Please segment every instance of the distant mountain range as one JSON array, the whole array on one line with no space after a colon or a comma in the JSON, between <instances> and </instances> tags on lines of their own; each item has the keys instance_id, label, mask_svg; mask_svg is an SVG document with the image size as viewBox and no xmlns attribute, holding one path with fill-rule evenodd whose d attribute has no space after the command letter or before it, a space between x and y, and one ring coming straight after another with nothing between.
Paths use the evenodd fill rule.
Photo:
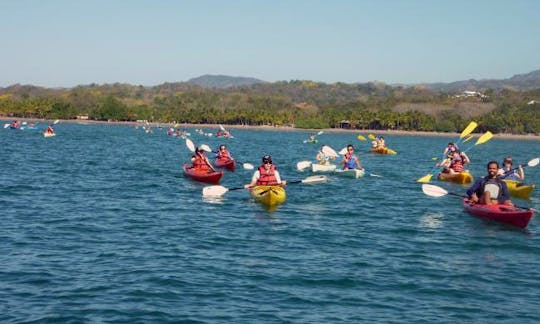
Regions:
<instances>
[{"instance_id":1,"label":"distant mountain range","mask_svg":"<svg viewBox=\"0 0 540 324\"><path fill-rule=\"evenodd\" d=\"M498 91L505 89L524 91L536 89L540 88L540 70L536 70L529 73L523 74L518 74L506 79L484 79L478 80L474 79L444 83L425 83L419 85L436 92L455 93L467 90L476 91L480 91L488 89L492 89ZM199 86L204 88L225 89L233 87L247 87L268 82L254 78L246 77L237 77L222 75L204 75L199 77L190 79L186 83ZM400 85L403 86L412 86L410 85Z\"/></svg>"},{"instance_id":2,"label":"distant mountain range","mask_svg":"<svg viewBox=\"0 0 540 324\"><path fill-rule=\"evenodd\" d=\"M203 75L198 77L190 79L186 83L206 88L211 88L224 89L232 87L243 86L249 86L254 84L265 83L265 81L253 78L247 77L237 77L222 75Z\"/></svg>"},{"instance_id":3,"label":"distant mountain range","mask_svg":"<svg viewBox=\"0 0 540 324\"><path fill-rule=\"evenodd\" d=\"M477 91L481 91L487 89L492 89L498 91L505 89L524 91L536 89L540 88L540 70L536 70L529 73L523 74L518 74L506 79L487 79L477 80L473 79L448 83L435 83L421 84L424 86L433 91L450 93L455 92L461 92L466 90Z\"/></svg>"}]
</instances>

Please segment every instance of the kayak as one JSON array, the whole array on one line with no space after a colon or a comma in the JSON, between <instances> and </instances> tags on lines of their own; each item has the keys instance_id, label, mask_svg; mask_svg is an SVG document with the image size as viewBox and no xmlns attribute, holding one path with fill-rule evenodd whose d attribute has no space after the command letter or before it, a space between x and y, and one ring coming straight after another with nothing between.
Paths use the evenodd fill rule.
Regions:
<instances>
[{"instance_id":1,"label":"kayak","mask_svg":"<svg viewBox=\"0 0 540 324\"><path fill-rule=\"evenodd\" d=\"M304 140L303 143L308 143L317 144L318 142L318 140L316 139L312 140Z\"/></svg>"},{"instance_id":2,"label":"kayak","mask_svg":"<svg viewBox=\"0 0 540 324\"><path fill-rule=\"evenodd\" d=\"M527 185L514 180L504 180L504 181L507 185L510 195L516 197L528 199L530 196L535 187L534 183L531 185Z\"/></svg>"},{"instance_id":3,"label":"kayak","mask_svg":"<svg viewBox=\"0 0 540 324\"><path fill-rule=\"evenodd\" d=\"M336 165L332 164L312 164L312 171L315 172L332 172L336 170Z\"/></svg>"},{"instance_id":4,"label":"kayak","mask_svg":"<svg viewBox=\"0 0 540 324\"><path fill-rule=\"evenodd\" d=\"M50 137L52 137L56 135L55 133L48 133L47 132L43 133L43 134L45 138Z\"/></svg>"},{"instance_id":5,"label":"kayak","mask_svg":"<svg viewBox=\"0 0 540 324\"><path fill-rule=\"evenodd\" d=\"M373 148L369 151L372 153L380 154L395 155L397 154L397 152L391 149L384 147L380 148Z\"/></svg>"},{"instance_id":6,"label":"kayak","mask_svg":"<svg viewBox=\"0 0 540 324\"><path fill-rule=\"evenodd\" d=\"M251 197L256 201L268 207L272 207L278 205L282 203L286 200L286 192L283 186L274 185L276 186L256 186L251 189L250 192Z\"/></svg>"},{"instance_id":7,"label":"kayak","mask_svg":"<svg viewBox=\"0 0 540 324\"><path fill-rule=\"evenodd\" d=\"M214 163L214 164L216 167L225 169L232 172L235 170L236 166L236 161L233 159L228 160L224 160L216 159Z\"/></svg>"},{"instance_id":8,"label":"kayak","mask_svg":"<svg viewBox=\"0 0 540 324\"><path fill-rule=\"evenodd\" d=\"M340 170L335 170L335 173L349 178L353 178L357 179L363 177L365 173L365 170L363 169L354 169L344 170L338 169Z\"/></svg>"},{"instance_id":9,"label":"kayak","mask_svg":"<svg viewBox=\"0 0 540 324\"><path fill-rule=\"evenodd\" d=\"M439 180L444 181L448 181L461 184L465 184L470 183L473 181L473 177L469 172L465 171L461 172L452 174L448 173L439 173L438 178Z\"/></svg>"},{"instance_id":10,"label":"kayak","mask_svg":"<svg viewBox=\"0 0 540 324\"><path fill-rule=\"evenodd\" d=\"M220 180L223 175L223 171L215 171L217 172L209 171L200 171L202 170L192 168L189 164L184 164L183 169L185 176L190 178L195 181L214 184L218 184Z\"/></svg>"},{"instance_id":11,"label":"kayak","mask_svg":"<svg viewBox=\"0 0 540 324\"><path fill-rule=\"evenodd\" d=\"M474 204L466 197L463 201L464 210L471 214L483 218L493 220L523 228L527 226L533 214L533 211L529 209L523 209L501 204L494 205Z\"/></svg>"}]
</instances>

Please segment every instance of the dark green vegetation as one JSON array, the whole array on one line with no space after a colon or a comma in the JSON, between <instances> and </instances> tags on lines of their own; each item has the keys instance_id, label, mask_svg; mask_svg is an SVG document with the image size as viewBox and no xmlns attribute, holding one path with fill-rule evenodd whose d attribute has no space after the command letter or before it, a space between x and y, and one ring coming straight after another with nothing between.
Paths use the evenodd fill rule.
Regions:
<instances>
[{"instance_id":1,"label":"dark green vegetation","mask_svg":"<svg viewBox=\"0 0 540 324\"><path fill-rule=\"evenodd\" d=\"M347 84L343 83L328 84L309 81L297 81L266 83L261 81L239 86L216 87L208 88L188 82L163 84L151 87L138 86L126 84L90 85L64 89L58 89L16 85L0 89L0 116L58 119L74 119L79 115L88 115L89 119L126 121L145 120L157 122L241 124L250 125L289 125L301 128L324 128L347 127L363 129L383 129L460 132L472 118L480 124L478 131L518 133L540 133L540 87L532 90L483 88L479 90L487 96L455 96L462 92L447 93L433 90L428 86L392 86L381 83ZM249 79L242 79L249 83ZM538 102L530 104L534 100Z\"/></svg>"}]
</instances>

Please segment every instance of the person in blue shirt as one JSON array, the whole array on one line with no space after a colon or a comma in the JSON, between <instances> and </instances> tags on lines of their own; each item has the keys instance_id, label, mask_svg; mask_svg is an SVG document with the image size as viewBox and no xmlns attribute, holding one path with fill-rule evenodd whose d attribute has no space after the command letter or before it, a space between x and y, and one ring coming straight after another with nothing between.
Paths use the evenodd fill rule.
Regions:
<instances>
[{"instance_id":1,"label":"person in blue shirt","mask_svg":"<svg viewBox=\"0 0 540 324\"><path fill-rule=\"evenodd\" d=\"M467 195L472 201L476 203L489 205L502 204L510 206L514 206L510 200L509 192L506 183L498 177L499 164L495 161L490 161L487 165L487 176L477 179L475 183L467 190Z\"/></svg>"},{"instance_id":2,"label":"person in blue shirt","mask_svg":"<svg viewBox=\"0 0 540 324\"><path fill-rule=\"evenodd\" d=\"M354 153L354 149L353 145L349 144L347 147L347 152L344 156L344 158L341 163L343 165L343 169L346 170L359 169L359 170L363 169L360 163L358 158Z\"/></svg>"}]
</instances>

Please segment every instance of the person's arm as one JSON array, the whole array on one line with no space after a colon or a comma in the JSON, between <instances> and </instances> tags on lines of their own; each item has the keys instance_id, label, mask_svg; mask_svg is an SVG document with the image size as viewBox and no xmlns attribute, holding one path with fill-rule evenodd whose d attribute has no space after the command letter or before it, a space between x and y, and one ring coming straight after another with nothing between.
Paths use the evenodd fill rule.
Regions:
<instances>
[{"instance_id":1,"label":"person's arm","mask_svg":"<svg viewBox=\"0 0 540 324\"><path fill-rule=\"evenodd\" d=\"M286 185L286 181L285 180L281 180L281 178L279 173L276 169L275 174L276 182L280 185Z\"/></svg>"},{"instance_id":2,"label":"person's arm","mask_svg":"<svg viewBox=\"0 0 540 324\"><path fill-rule=\"evenodd\" d=\"M510 196L507 185L506 184L504 181L501 181L501 187L502 191L501 196L501 200L502 200L504 205L514 206L510 199Z\"/></svg>"},{"instance_id":3,"label":"person's arm","mask_svg":"<svg viewBox=\"0 0 540 324\"><path fill-rule=\"evenodd\" d=\"M477 179L474 184L467 190L466 194L473 202L477 202L479 199L477 192L480 188L482 180L483 179Z\"/></svg>"},{"instance_id":4,"label":"person's arm","mask_svg":"<svg viewBox=\"0 0 540 324\"><path fill-rule=\"evenodd\" d=\"M248 189L254 186L255 186L256 183L260 176L260 173L258 169L257 171L255 171L253 175L250 183L244 186L245 189Z\"/></svg>"},{"instance_id":5,"label":"person's arm","mask_svg":"<svg viewBox=\"0 0 540 324\"><path fill-rule=\"evenodd\" d=\"M205 156L204 155L204 160L205 162L213 172L216 172L215 168L213 166L210 162L208 158Z\"/></svg>"},{"instance_id":6,"label":"person's arm","mask_svg":"<svg viewBox=\"0 0 540 324\"><path fill-rule=\"evenodd\" d=\"M525 178L525 177L522 165L519 165L518 169L518 173L517 173L520 179L520 180L524 180Z\"/></svg>"},{"instance_id":7,"label":"person's arm","mask_svg":"<svg viewBox=\"0 0 540 324\"><path fill-rule=\"evenodd\" d=\"M463 152L462 152L463 164L469 164L470 162L470 158Z\"/></svg>"},{"instance_id":8,"label":"person's arm","mask_svg":"<svg viewBox=\"0 0 540 324\"><path fill-rule=\"evenodd\" d=\"M362 169L363 169L362 165L361 165L359 160L358 157L355 156L355 157L357 168L361 170Z\"/></svg>"}]
</instances>

